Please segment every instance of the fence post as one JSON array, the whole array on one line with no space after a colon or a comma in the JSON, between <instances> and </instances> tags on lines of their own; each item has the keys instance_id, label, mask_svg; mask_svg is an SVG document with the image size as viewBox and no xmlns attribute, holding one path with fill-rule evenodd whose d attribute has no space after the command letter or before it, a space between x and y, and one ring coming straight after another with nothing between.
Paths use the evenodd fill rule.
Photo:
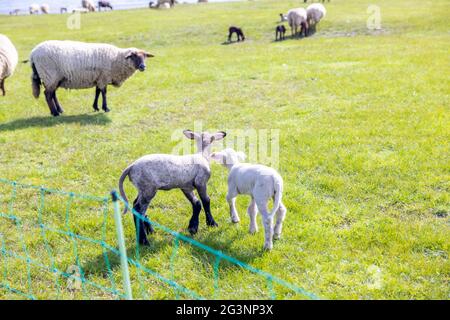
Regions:
<instances>
[{"instance_id":1,"label":"fence post","mask_svg":"<svg viewBox=\"0 0 450 320\"><path fill-rule=\"evenodd\" d=\"M117 236L119 247L121 266L123 280L123 284L125 292L125 296L127 300L132 300L132 295L129 272L127 256L124 238L123 228L122 223L122 219L117 194L114 189L111 193L114 209L114 220L115 220Z\"/></svg>"}]
</instances>

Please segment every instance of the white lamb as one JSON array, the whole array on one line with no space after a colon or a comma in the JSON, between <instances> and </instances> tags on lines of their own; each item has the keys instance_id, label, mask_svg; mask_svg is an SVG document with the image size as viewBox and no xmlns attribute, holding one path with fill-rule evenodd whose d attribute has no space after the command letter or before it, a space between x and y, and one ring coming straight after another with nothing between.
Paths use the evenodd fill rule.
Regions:
<instances>
[{"instance_id":1,"label":"white lamb","mask_svg":"<svg viewBox=\"0 0 450 320\"><path fill-rule=\"evenodd\" d=\"M306 10L307 12L307 16L309 27L313 26L312 27L314 31L316 30L316 26L320 21L320 20L326 16L326 10L324 6L322 4L318 3L314 3L310 5L309 5Z\"/></svg>"},{"instance_id":2,"label":"white lamb","mask_svg":"<svg viewBox=\"0 0 450 320\"><path fill-rule=\"evenodd\" d=\"M101 92L103 100L102 108L105 112L109 111L106 100L106 90L108 85L119 87L138 70L143 72L146 68L145 59L154 56L144 51L134 48L123 49L109 44L76 42L72 41L59 41L53 40L43 42L34 48L31 53L30 60L33 73L32 80L33 96L39 98L41 82L44 86L46 100L53 117L61 114L63 110L56 97L56 90L60 87L70 89L82 89L96 87L96 92L93 107L98 112L98 99Z\"/></svg>"},{"instance_id":3,"label":"white lamb","mask_svg":"<svg viewBox=\"0 0 450 320\"><path fill-rule=\"evenodd\" d=\"M12 43L7 36L0 34L0 89L2 90L2 94L4 97L6 93L5 90L4 83L6 78L12 75L17 65L18 61L18 54L16 49Z\"/></svg>"},{"instance_id":4,"label":"white lamb","mask_svg":"<svg viewBox=\"0 0 450 320\"><path fill-rule=\"evenodd\" d=\"M89 0L82 0L82 7L92 12L95 12L96 11L95 6L93 2Z\"/></svg>"},{"instance_id":5,"label":"white lamb","mask_svg":"<svg viewBox=\"0 0 450 320\"><path fill-rule=\"evenodd\" d=\"M263 165L243 163L239 163L245 159L245 155L241 152L237 152L232 149L228 148L218 152L212 153L211 158L217 162L227 167L229 171L227 201L229 203L231 219L233 223L238 223L240 220L236 209L235 202L237 194L245 194L250 195L252 199L247 211L250 218L250 225L249 232L253 234L258 230L256 219L257 209L261 213L265 231L265 238L264 249L272 250L273 244L272 239L279 239L282 231L282 224L286 214L286 207L282 204L283 181L277 171L272 168ZM274 201L273 208L269 213L267 206L271 197ZM275 213L277 216L275 227L273 227L273 222Z\"/></svg>"},{"instance_id":6,"label":"white lamb","mask_svg":"<svg viewBox=\"0 0 450 320\"><path fill-rule=\"evenodd\" d=\"M29 6L29 11L31 15L34 14L39 14L40 6L38 4L34 3Z\"/></svg>"},{"instance_id":7,"label":"white lamb","mask_svg":"<svg viewBox=\"0 0 450 320\"><path fill-rule=\"evenodd\" d=\"M305 38L308 34L308 30L307 13L305 9L301 8L295 8L297 9L292 9L288 11L287 16L288 22L291 29L291 33L292 37L296 36L297 35L301 35L303 31L305 36ZM301 28L299 34L298 32L298 28Z\"/></svg>"}]
</instances>

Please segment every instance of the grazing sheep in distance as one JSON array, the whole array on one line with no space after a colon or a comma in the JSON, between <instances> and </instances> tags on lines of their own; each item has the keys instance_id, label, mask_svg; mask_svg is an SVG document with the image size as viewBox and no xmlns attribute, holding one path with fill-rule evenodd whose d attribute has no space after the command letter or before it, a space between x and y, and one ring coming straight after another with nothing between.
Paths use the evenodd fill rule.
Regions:
<instances>
[{"instance_id":1,"label":"grazing sheep in distance","mask_svg":"<svg viewBox=\"0 0 450 320\"><path fill-rule=\"evenodd\" d=\"M8 14L13 15L18 15L19 14L21 10L19 9L15 9Z\"/></svg>"},{"instance_id":2,"label":"grazing sheep in distance","mask_svg":"<svg viewBox=\"0 0 450 320\"><path fill-rule=\"evenodd\" d=\"M228 42L231 42L232 34L235 33L236 33L237 39L238 42L242 40L243 41L245 40L245 36L241 28L233 26L232 25L229 29Z\"/></svg>"},{"instance_id":3,"label":"grazing sheep in distance","mask_svg":"<svg viewBox=\"0 0 450 320\"><path fill-rule=\"evenodd\" d=\"M284 25L278 25L276 28L276 41L280 40L280 41L285 39L285 37L286 29Z\"/></svg>"},{"instance_id":4,"label":"grazing sheep in distance","mask_svg":"<svg viewBox=\"0 0 450 320\"><path fill-rule=\"evenodd\" d=\"M210 199L207 192L207 183L211 175L210 166L211 143L222 139L226 136L225 132L221 131L211 134L207 132L197 133L190 130L184 130L183 134L189 139L195 140L197 147L197 153L189 155L154 154L145 156L137 160L124 170L119 180L119 189L122 198L128 203L126 195L123 188L123 183L127 175L133 184L138 190L138 195L133 204L133 210L142 217L146 217L146 211L151 201L159 190L181 189L185 196L192 203L193 213L187 228L192 235L198 232L199 216L203 203L203 207L206 217L206 224L209 226L217 226L210 209ZM133 214L135 224L137 232L138 242L145 245L149 243L145 234L154 232L149 222L137 217ZM201 203L195 195L194 190L197 190ZM127 207L125 207L124 214L127 210Z\"/></svg>"},{"instance_id":5,"label":"grazing sheep in distance","mask_svg":"<svg viewBox=\"0 0 450 320\"><path fill-rule=\"evenodd\" d=\"M18 62L18 54L16 49L8 37L4 35L0 34L0 88L4 97L6 93L4 85L6 78L12 75Z\"/></svg>"},{"instance_id":6,"label":"grazing sheep in distance","mask_svg":"<svg viewBox=\"0 0 450 320\"><path fill-rule=\"evenodd\" d=\"M258 230L256 219L257 209L261 213L265 231L265 237L264 248L270 250L273 248L273 239L280 239L282 228L282 224L286 214L286 207L282 204L283 181L277 171L272 168L262 165L255 164L239 163L245 159L244 153L234 151L233 149L228 148L220 152L211 153L211 159L225 166L229 171L227 201L230 207L230 212L232 223L238 223L240 219L236 210L235 201L238 194L243 194L250 195L252 199L247 211L250 218L250 225L249 232L253 234ZM273 198L273 209L269 212L267 207L268 203L271 198ZM275 214L277 217L275 227L273 227L273 222Z\"/></svg>"},{"instance_id":7,"label":"grazing sheep in distance","mask_svg":"<svg viewBox=\"0 0 450 320\"><path fill-rule=\"evenodd\" d=\"M310 28L312 27L313 31L316 31L316 26L320 21L320 20L326 16L326 10L324 6L322 4L318 3L314 3L314 4L309 5L306 10L307 12L307 17L308 21L307 21Z\"/></svg>"},{"instance_id":8,"label":"grazing sheep in distance","mask_svg":"<svg viewBox=\"0 0 450 320\"><path fill-rule=\"evenodd\" d=\"M308 33L308 29L307 14L306 10L302 8L298 8L289 10L287 16L289 25L291 29L291 33L292 37L296 36L297 35L301 35L303 31L305 37L306 37ZM300 28L301 26L300 32L298 32L298 28Z\"/></svg>"},{"instance_id":9,"label":"grazing sheep in distance","mask_svg":"<svg viewBox=\"0 0 450 320\"><path fill-rule=\"evenodd\" d=\"M50 12L50 8L48 4L42 4L41 7L41 12L44 14L49 14Z\"/></svg>"},{"instance_id":10,"label":"grazing sheep in distance","mask_svg":"<svg viewBox=\"0 0 450 320\"><path fill-rule=\"evenodd\" d=\"M100 12L101 10L101 8L105 8L106 11L106 8L110 8L108 9L113 10L113 8L109 1L98 1L98 8Z\"/></svg>"},{"instance_id":11,"label":"grazing sheep in distance","mask_svg":"<svg viewBox=\"0 0 450 320\"><path fill-rule=\"evenodd\" d=\"M105 112L109 111L106 101L106 94L107 86L111 84L118 87L138 70L143 72L146 68L145 59L154 55L135 48L122 49L112 45L106 44L51 40L40 43L32 50L30 58L32 70L32 86L34 98L39 98L41 82L44 86L46 100L53 117L62 114L63 110L56 97L56 90L60 87L70 89L80 89L96 87L96 91L93 109L98 112L98 99L101 92L103 101L102 108Z\"/></svg>"},{"instance_id":12,"label":"grazing sheep in distance","mask_svg":"<svg viewBox=\"0 0 450 320\"><path fill-rule=\"evenodd\" d=\"M86 9L91 12L95 12L95 10L96 10L94 5L92 1L90 0L82 0L82 7Z\"/></svg>"},{"instance_id":13,"label":"grazing sheep in distance","mask_svg":"<svg viewBox=\"0 0 450 320\"><path fill-rule=\"evenodd\" d=\"M34 3L35 4L31 4L29 8L29 11L31 15L34 14L39 14L40 7L39 5Z\"/></svg>"},{"instance_id":14,"label":"grazing sheep in distance","mask_svg":"<svg viewBox=\"0 0 450 320\"><path fill-rule=\"evenodd\" d=\"M63 14L63 13L67 13L67 8L65 7L61 7L60 9L60 13Z\"/></svg>"}]
</instances>

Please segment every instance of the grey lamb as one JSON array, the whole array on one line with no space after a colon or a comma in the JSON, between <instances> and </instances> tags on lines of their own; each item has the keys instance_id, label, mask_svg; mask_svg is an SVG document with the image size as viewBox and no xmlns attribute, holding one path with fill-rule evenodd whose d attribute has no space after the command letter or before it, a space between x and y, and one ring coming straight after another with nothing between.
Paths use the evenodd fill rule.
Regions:
<instances>
[{"instance_id":1,"label":"grey lamb","mask_svg":"<svg viewBox=\"0 0 450 320\"><path fill-rule=\"evenodd\" d=\"M124 170L119 180L119 188L121 196L127 203L128 201L123 186L124 179L128 176L133 185L138 189L138 195L133 204L133 210L141 216L139 218L133 213L139 244L148 245L147 234L153 232L152 227L146 218L147 209L151 201L159 190L181 189L185 196L192 203L193 213L189 223L188 229L191 234L197 233L199 221L199 214L203 205L206 217L206 224L209 226L218 226L210 212L210 199L207 193L207 183L211 175L210 164L211 144L215 141L221 140L226 136L225 132L221 131L211 134L207 132L197 133L190 130L184 130L183 132L186 137L196 141L197 147L197 154L183 155L157 154L147 155L137 160ZM201 202L201 204L194 192L194 188L198 192ZM123 212L126 213L127 207Z\"/></svg>"}]
</instances>

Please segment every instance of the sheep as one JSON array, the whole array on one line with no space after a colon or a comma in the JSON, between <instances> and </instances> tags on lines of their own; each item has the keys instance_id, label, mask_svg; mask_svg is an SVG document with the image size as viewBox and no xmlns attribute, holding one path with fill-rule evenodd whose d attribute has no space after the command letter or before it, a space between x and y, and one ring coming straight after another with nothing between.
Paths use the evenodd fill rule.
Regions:
<instances>
[{"instance_id":1,"label":"sheep","mask_svg":"<svg viewBox=\"0 0 450 320\"><path fill-rule=\"evenodd\" d=\"M250 195L252 199L247 211L250 218L250 224L249 231L252 235L258 231L256 220L257 210L261 213L265 232L265 236L264 249L271 250L273 247L273 239L278 239L281 237L282 225L286 215L286 208L282 202L283 180L277 171L272 168L263 165L243 163L239 162L245 160L245 154L228 148L219 152L211 153L211 159L223 165L229 170L228 183L228 192L226 198L230 208L231 219L233 223L238 223L240 219L236 209L235 202L237 194L245 194ZM274 199L273 208L269 213L267 206L270 197ZM275 227L273 227L273 221L275 214L277 217Z\"/></svg>"},{"instance_id":2,"label":"sheep","mask_svg":"<svg viewBox=\"0 0 450 320\"><path fill-rule=\"evenodd\" d=\"M0 88L2 91L2 95L5 97L6 93L4 85L6 78L12 75L18 62L18 54L16 49L13 44L7 36L0 34Z\"/></svg>"},{"instance_id":3,"label":"sheep","mask_svg":"<svg viewBox=\"0 0 450 320\"><path fill-rule=\"evenodd\" d=\"M17 15L15 16L19 15L19 14L21 10L19 9L15 9L8 14L13 15Z\"/></svg>"},{"instance_id":4,"label":"sheep","mask_svg":"<svg viewBox=\"0 0 450 320\"><path fill-rule=\"evenodd\" d=\"M82 0L82 7L90 11L91 12L95 12L95 10L96 10L94 5L92 1L90 0Z\"/></svg>"},{"instance_id":5,"label":"sheep","mask_svg":"<svg viewBox=\"0 0 450 320\"><path fill-rule=\"evenodd\" d=\"M50 12L50 8L48 4L42 4L40 8L42 13L45 14L49 14Z\"/></svg>"},{"instance_id":6,"label":"sheep","mask_svg":"<svg viewBox=\"0 0 450 320\"><path fill-rule=\"evenodd\" d=\"M293 38L296 35L301 35L303 31L306 38L308 32L307 13L305 9L301 8L296 8L298 9L290 9L287 15L289 25L291 29L291 34ZM298 27L301 27L300 33L298 33Z\"/></svg>"},{"instance_id":7,"label":"sheep","mask_svg":"<svg viewBox=\"0 0 450 320\"><path fill-rule=\"evenodd\" d=\"M93 107L95 111L99 111L98 106L98 98L102 92L102 109L106 112L110 111L107 105L106 99L107 85L111 84L118 87L138 70L142 72L146 69L145 59L154 56L142 50L131 48L122 49L108 44L50 40L41 43L32 50L30 58L32 70L32 90L35 98L39 98L41 82L44 86L47 104L53 116L59 116L63 110L56 97L56 90L60 87L70 89L80 89L96 87L96 92Z\"/></svg>"},{"instance_id":8,"label":"sheep","mask_svg":"<svg viewBox=\"0 0 450 320\"><path fill-rule=\"evenodd\" d=\"M107 1L101 0L103 1L98 1L98 8L100 12L101 10L101 8L105 8L106 11L106 8L110 8L108 9L113 10L113 8L109 1Z\"/></svg>"},{"instance_id":9,"label":"sheep","mask_svg":"<svg viewBox=\"0 0 450 320\"><path fill-rule=\"evenodd\" d=\"M316 31L316 26L319 21L326 16L326 10L324 6L322 4L318 3L314 3L314 4L309 5L306 10L307 12L307 21L310 28L312 27L312 30Z\"/></svg>"},{"instance_id":10,"label":"sheep","mask_svg":"<svg viewBox=\"0 0 450 320\"><path fill-rule=\"evenodd\" d=\"M284 25L278 25L275 30L276 32L276 37L275 41L281 40L280 41L285 39L285 37L286 29Z\"/></svg>"},{"instance_id":11,"label":"sheep","mask_svg":"<svg viewBox=\"0 0 450 320\"><path fill-rule=\"evenodd\" d=\"M61 7L60 9L60 13L63 14L63 13L67 13L67 7Z\"/></svg>"},{"instance_id":12,"label":"sheep","mask_svg":"<svg viewBox=\"0 0 450 320\"><path fill-rule=\"evenodd\" d=\"M122 198L128 203L123 187L124 180L128 176L133 185L138 189L138 195L133 204L133 210L139 214L141 218L138 218L133 214L139 244L147 245L148 242L146 234L154 231L148 221L143 221L142 217L146 217L146 211L151 201L159 190L181 189L185 196L192 203L193 213L189 223L188 230L192 236L198 232L199 214L203 205L206 217L206 224L209 226L217 226L210 209L210 199L207 193L207 183L211 175L210 166L211 143L222 139L226 136L226 132L220 131L213 134L206 132L199 133L184 129L183 134L189 139L195 140L197 147L197 153L183 156L164 154L153 154L142 157L127 167L123 172L119 180L119 190ZM196 189L201 200L201 203L195 195L194 189ZM128 210L125 206L124 213Z\"/></svg>"},{"instance_id":13,"label":"sheep","mask_svg":"<svg viewBox=\"0 0 450 320\"><path fill-rule=\"evenodd\" d=\"M29 11L30 15L35 14L39 14L40 6L38 4L34 3L29 6Z\"/></svg>"},{"instance_id":14,"label":"sheep","mask_svg":"<svg viewBox=\"0 0 450 320\"><path fill-rule=\"evenodd\" d=\"M282 13L279 14L280 18L280 23L286 21L287 21L287 16Z\"/></svg>"},{"instance_id":15,"label":"sheep","mask_svg":"<svg viewBox=\"0 0 450 320\"><path fill-rule=\"evenodd\" d=\"M243 41L245 40L245 36L241 28L233 26L232 25L229 29L228 42L231 42L232 34L235 33L236 33L237 39L238 42L242 40Z\"/></svg>"}]
</instances>

